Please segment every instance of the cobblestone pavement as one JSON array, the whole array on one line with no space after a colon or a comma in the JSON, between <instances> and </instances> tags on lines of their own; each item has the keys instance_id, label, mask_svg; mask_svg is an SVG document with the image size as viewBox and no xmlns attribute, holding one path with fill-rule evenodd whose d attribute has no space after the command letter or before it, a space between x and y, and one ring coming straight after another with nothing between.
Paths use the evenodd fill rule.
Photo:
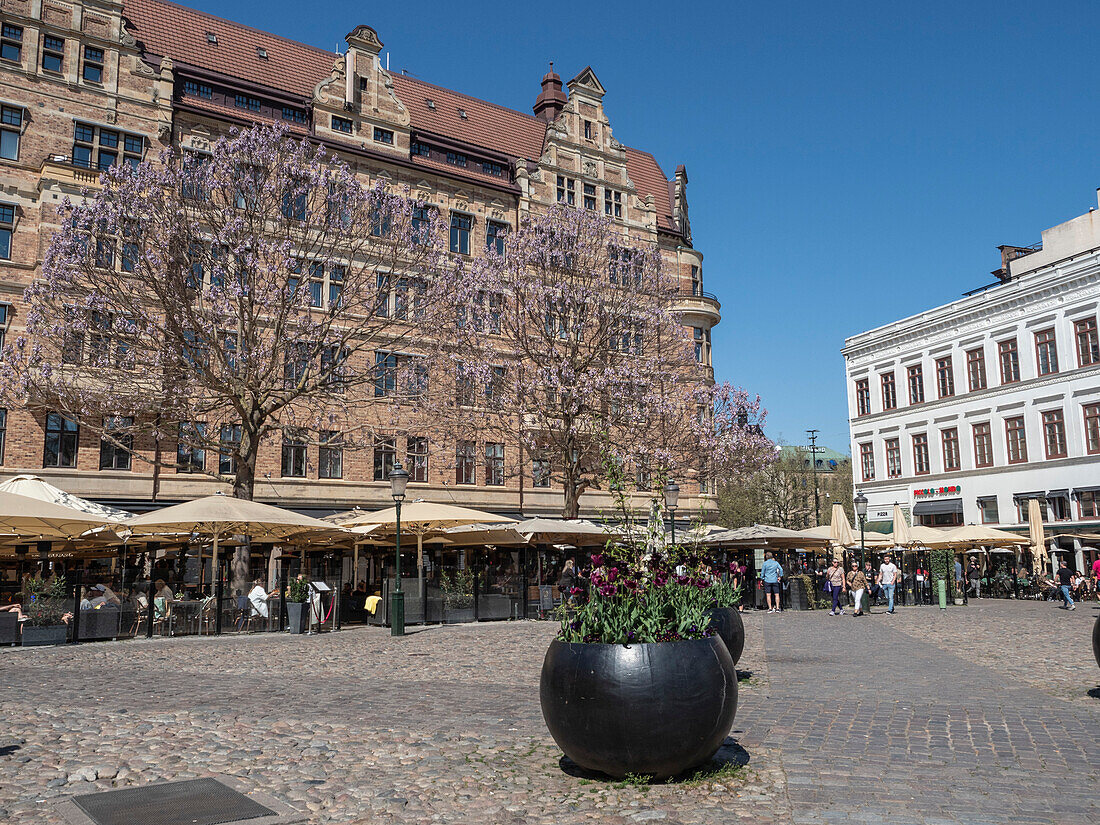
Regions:
<instances>
[{"instance_id":1,"label":"cobblestone pavement","mask_svg":"<svg viewBox=\"0 0 1100 825\"><path fill-rule=\"evenodd\" d=\"M1100 797L1095 768L1100 760L1100 676L1089 651L1091 609L1065 614L1042 605L989 602L942 616L930 607L859 620L816 613L748 614L739 710L718 774L674 784L642 787L570 772L542 724L537 695L539 666L555 626L535 622L428 628L398 641L375 627L310 638L269 635L91 644L57 649L0 650L0 823L60 823L53 801L70 794L208 775L232 775L311 814L312 823L607 823L868 822L929 823L1087 823L1100 821ZM1022 664L985 658L1005 643L1023 659L1041 657L1045 680Z\"/></svg>"}]
</instances>

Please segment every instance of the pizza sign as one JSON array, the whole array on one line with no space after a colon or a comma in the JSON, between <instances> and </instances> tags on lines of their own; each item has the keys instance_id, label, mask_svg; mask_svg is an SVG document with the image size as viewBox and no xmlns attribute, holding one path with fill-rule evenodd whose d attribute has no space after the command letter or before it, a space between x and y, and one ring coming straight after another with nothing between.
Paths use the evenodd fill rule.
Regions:
<instances>
[{"instance_id":1,"label":"pizza sign","mask_svg":"<svg viewBox=\"0 0 1100 825\"><path fill-rule=\"evenodd\" d=\"M940 495L957 495L961 494L961 485L953 485L934 488L913 489L913 496L916 498L923 498L932 497Z\"/></svg>"}]
</instances>

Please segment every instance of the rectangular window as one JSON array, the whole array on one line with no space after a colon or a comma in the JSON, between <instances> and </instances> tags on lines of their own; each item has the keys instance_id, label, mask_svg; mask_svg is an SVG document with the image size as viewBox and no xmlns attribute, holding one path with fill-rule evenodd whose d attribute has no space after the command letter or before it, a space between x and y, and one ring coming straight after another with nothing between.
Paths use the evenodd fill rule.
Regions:
<instances>
[{"instance_id":1,"label":"rectangular window","mask_svg":"<svg viewBox=\"0 0 1100 825\"><path fill-rule=\"evenodd\" d=\"M1078 502L1080 518L1100 518L1100 491L1085 491L1078 493Z\"/></svg>"},{"instance_id":2,"label":"rectangular window","mask_svg":"<svg viewBox=\"0 0 1100 825\"><path fill-rule=\"evenodd\" d=\"M281 115L282 119L291 122L301 124L305 124L307 121L306 111L292 107L281 107Z\"/></svg>"},{"instance_id":3,"label":"rectangular window","mask_svg":"<svg viewBox=\"0 0 1100 825\"><path fill-rule=\"evenodd\" d=\"M393 131L375 127L373 130L373 141L389 145L393 145L394 141L394 135Z\"/></svg>"},{"instance_id":4,"label":"rectangular window","mask_svg":"<svg viewBox=\"0 0 1100 825\"><path fill-rule=\"evenodd\" d=\"M561 175L557 175L557 202L571 206L575 204L575 180Z\"/></svg>"},{"instance_id":5,"label":"rectangular window","mask_svg":"<svg viewBox=\"0 0 1100 825\"><path fill-rule=\"evenodd\" d=\"M507 225L492 221L487 221L486 226L486 248L494 252L499 255L503 255L504 251L504 240L507 229Z\"/></svg>"},{"instance_id":6,"label":"rectangular window","mask_svg":"<svg viewBox=\"0 0 1100 825\"><path fill-rule=\"evenodd\" d=\"M467 165L467 156L464 154L456 152L446 152L446 159L447 163L458 167L465 168Z\"/></svg>"},{"instance_id":7,"label":"rectangular window","mask_svg":"<svg viewBox=\"0 0 1100 825\"><path fill-rule=\"evenodd\" d=\"M0 465L4 465L4 461L6 442L6 427L7 409L3 408L0 408Z\"/></svg>"},{"instance_id":8,"label":"rectangular window","mask_svg":"<svg viewBox=\"0 0 1100 825\"><path fill-rule=\"evenodd\" d=\"M396 439L392 437L378 439L375 443L373 455L373 480L378 481L387 481L392 470L396 459Z\"/></svg>"},{"instance_id":9,"label":"rectangular window","mask_svg":"<svg viewBox=\"0 0 1100 825\"><path fill-rule=\"evenodd\" d=\"M429 145L421 142L413 142L411 145L411 154L414 156L430 157L431 150Z\"/></svg>"},{"instance_id":10,"label":"rectangular window","mask_svg":"<svg viewBox=\"0 0 1100 825\"><path fill-rule=\"evenodd\" d=\"M588 120L584 120L584 138L590 140L594 139L595 134L595 130L592 122Z\"/></svg>"},{"instance_id":11,"label":"rectangular window","mask_svg":"<svg viewBox=\"0 0 1100 825\"><path fill-rule=\"evenodd\" d=\"M907 372L909 403L911 405L923 403L925 399L924 390L922 365L918 364L907 368Z\"/></svg>"},{"instance_id":12,"label":"rectangular window","mask_svg":"<svg viewBox=\"0 0 1100 825\"><path fill-rule=\"evenodd\" d=\"M868 442L860 445L860 452L862 475L863 481L872 481L875 477L873 443Z\"/></svg>"},{"instance_id":13,"label":"rectangular window","mask_svg":"<svg viewBox=\"0 0 1100 825\"><path fill-rule=\"evenodd\" d=\"M494 162L484 161L482 164L482 173L488 175L499 177L504 177L504 169L502 165Z\"/></svg>"},{"instance_id":14,"label":"rectangular window","mask_svg":"<svg viewBox=\"0 0 1100 825\"><path fill-rule=\"evenodd\" d=\"M257 112L261 111L261 104L259 99L245 94L236 94L234 100L234 105L239 108Z\"/></svg>"},{"instance_id":15,"label":"rectangular window","mask_svg":"<svg viewBox=\"0 0 1100 825\"><path fill-rule=\"evenodd\" d=\"M65 43L64 39L48 35L45 35L43 39L42 66L44 71L59 73L63 72Z\"/></svg>"},{"instance_id":16,"label":"rectangular window","mask_svg":"<svg viewBox=\"0 0 1100 825\"><path fill-rule=\"evenodd\" d=\"M7 260L11 260L13 234L14 230L15 208L13 205L0 203L0 259Z\"/></svg>"},{"instance_id":17,"label":"rectangular window","mask_svg":"<svg viewBox=\"0 0 1100 825\"><path fill-rule=\"evenodd\" d=\"M898 438L893 438L885 440L885 445L887 474L889 478L899 478L902 474L900 442Z\"/></svg>"},{"instance_id":18,"label":"rectangular window","mask_svg":"<svg viewBox=\"0 0 1100 825\"><path fill-rule=\"evenodd\" d=\"M309 266L309 276L308 289L310 306L317 308L321 307L323 303L324 285L324 264L320 262L312 262Z\"/></svg>"},{"instance_id":19,"label":"rectangular window","mask_svg":"<svg viewBox=\"0 0 1100 825\"><path fill-rule=\"evenodd\" d=\"M1046 459L1064 458L1067 454L1066 432L1065 427L1064 414L1062 410L1053 410L1042 413Z\"/></svg>"},{"instance_id":20,"label":"rectangular window","mask_svg":"<svg viewBox=\"0 0 1100 825\"><path fill-rule=\"evenodd\" d=\"M23 32L23 28L5 23L0 30L0 58L17 63L21 63L21 55Z\"/></svg>"},{"instance_id":21,"label":"rectangular window","mask_svg":"<svg viewBox=\"0 0 1100 825\"><path fill-rule=\"evenodd\" d=\"M1071 516L1072 511L1068 497L1065 495L1055 495L1048 499L1048 504L1050 509L1052 521L1061 521L1068 520Z\"/></svg>"},{"instance_id":22,"label":"rectangular window","mask_svg":"<svg viewBox=\"0 0 1100 825\"><path fill-rule=\"evenodd\" d=\"M1027 449L1024 417L1014 417L1005 419L1007 450L1008 464L1023 463L1027 461Z\"/></svg>"},{"instance_id":23,"label":"rectangular window","mask_svg":"<svg viewBox=\"0 0 1100 825\"><path fill-rule=\"evenodd\" d=\"M694 296L701 296L703 293L703 287L702 283L701 270L698 265L691 265L690 269L691 283L691 294Z\"/></svg>"},{"instance_id":24,"label":"rectangular window","mask_svg":"<svg viewBox=\"0 0 1100 825\"><path fill-rule=\"evenodd\" d=\"M284 192L282 200L282 214L289 220L305 221L307 213L307 207L308 193L300 188L299 184L292 183L290 188Z\"/></svg>"},{"instance_id":25,"label":"rectangular window","mask_svg":"<svg viewBox=\"0 0 1100 825\"><path fill-rule=\"evenodd\" d=\"M281 477L305 478L307 474L307 445L303 432L291 429L284 429L282 435Z\"/></svg>"},{"instance_id":26,"label":"rectangular window","mask_svg":"<svg viewBox=\"0 0 1100 825\"><path fill-rule=\"evenodd\" d=\"M379 398L394 396L396 389L397 364L398 360L396 353L380 351L375 351L375 358L374 396Z\"/></svg>"},{"instance_id":27,"label":"rectangular window","mask_svg":"<svg viewBox=\"0 0 1100 825\"><path fill-rule=\"evenodd\" d=\"M914 463L914 474L919 475L928 474L930 471L928 441L927 434L918 434L912 436L913 453Z\"/></svg>"},{"instance_id":28,"label":"rectangular window","mask_svg":"<svg viewBox=\"0 0 1100 825\"><path fill-rule=\"evenodd\" d=\"M407 468L410 482L426 483L428 479L428 438L421 436L408 436L407 441Z\"/></svg>"},{"instance_id":29,"label":"rectangular window","mask_svg":"<svg viewBox=\"0 0 1100 825\"><path fill-rule=\"evenodd\" d=\"M450 227L450 252L462 254L470 254L470 232L472 221L469 216L457 213L452 213Z\"/></svg>"},{"instance_id":30,"label":"rectangular window","mask_svg":"<svg viewBox=\"0 0 1100 825\"><path fill-rule=\"evenodd\" d=\"M205 471L205 450L203 444L205 440L205 423L199 422L180 422L178 426L176 469L177 473L196 473Z\"/></svg>"},{"instance_id":31,"label":"rectangular window","mask_svg":"<svg viewBox=\"0 0 1100 825\"><path fill-rule=\"evenodd\" d=\"M7 106L0 106L0 158L13 160L17 160L19 156L21 137L21 130L24 113L22 108Z\"/></svg>"},{"instance_id":32,"label":"rectangular window","mask_svg":"<svg viewBox=\"0 0 1100 825\"><path fill-rule=\"evenodd\" d=\"M130 470L133 450L133 435L126 431L133 426L133 417L111 417L104 420L104 434L101 439L100 452L100 470Z\"/></svg>"},{"instance_id":33,"label":"rectangular window","mask_svg":"<svg viewBox=\"0 0 1100 825\"><path fill-rule=\"evenodd\" d=\"M219 474L227 476L234 475L237 471L237 461L241 438L241 424L223 424L220 429L219 440Z\"/></svg>"},{"instance_id":34,"label":"rectangular window","mask_svg":"<svg viewBox=\"0 0 1100 825\"><path fill-rule=\"evenodd\" d=\"M63 416L57 413L50 413L46 417L43 467L76 468L77 460L79 438L79 426L75 420Z\"/></svg>"},{"instance_id":35,"label":"rectangular window","mask_svg":"<svg viewBox=\"0 0 1100 825\"><path fill-rule=\"evenodd\" d=\"M981 468L993 466L993 444L990 424L986 422L973 424L973 435L975 467Z\"/></svg>"},{"instance_id":36,"label":"rectangular window","mask_svg":"<svg viewBox=\"0 0 1100 825\"><path fill-rule=\"evenodd\" d=\"M968 387L971 392L986 389L987 385L984 352L984 348L978 348L966 352L967 360Z\"/></svg>"},{"instance_id":37,"label":"rectangular window","mask_svg":"<svg viewBox=\"0 0 1100 825\"><path fill-rule=\"evenodd\" d=\"M1088 366L1100 363L1100 338L1098 334L1097 321L1094 317L1076 321L1074 326L1078 363L1080 367Z\"/></svg>"},{"instance_id":38,"label":"rectangular window","mask_svg":"<svg viewBox=\"0 0 1100 825\"><path fill-rule=\"evenodd\" d=\"M485 485L502 486L504 482L504 443L485 443Z\"/></svg>"},{"instance_id":39,"label":"rectangular window","mask_svg":"<svg viewBox=\"0 0 1100 825\"><path fill-rule=\"evenodd\" d=\"M856 385L857 415L862 416L870 414L871 410L869 388L869 379L858 379Z\"/></svg>"},{"instance_id":40,"label":"rectangular window","mask_svg":"<svg viewBox=\"0 0 1100 825\"><path fill-rule=\"evenodd\" d=\"M471 485L476 483L475 473L476 469L476 443L472 441L459 441L456 446L456 484Z\"/></svg>"},{"instance_id":41,"label":"rectangular window","mask_svg":"<svg viewBox=\"0 0 1100 825\"><path fill-rule=\"evenodd\" d=\"M941 431L942 454L944 471L956 471L960 469L960 457L958 433L957 428L948 428Z\"/></svg>"},{"instance_id":42,"label":"rectangular window","mask_svg":"<svg viewBox=\"0 0 1100 825\"><path fill-rule=\"evenodd\" d=\"M84 46L84 62L82 72L82 76L85 81L96 83L102 83L104 71L104 53L102 49L96 48L89 46Z\"/></svg>"},{"instance_id":43,"label":"rectangular window","mask_svg":"<svg viewBox=\"0 0 1100 825\"><path fill-rule=\"evenodd\" d=\"M353 132L353 125L351 120L333 115L331 119L331 128L335 131L350 134Z\"/></svg>"},{"instance_id":44,"label":"rectangular window","mask_svg":"<svg viewBox=\"0 0 1100 825\"><path fill-rule=\"evenodd\" d=\"M952 358L949 356L937 359L935 363L936 367L938 398L944 398L954 396L954 383Z\"/></svg>"},{"instance_id":45,"label":"rectangular window","mask_svg":"<svg viewBox=\"0 0 1100 825\"><path fill-rule=\"evenodd\" d=\"M1090 404L1083 407L1085 430L1085 440L1086 452L1089 454L1095 454L1100 453L1100 404Z\"/></svg>"},{"instance_id":46,"label":"rectangular window","mask_svg":"<svg viewBox=\"0 0 1100 825\"><path fill-rule=\"evenodd\" d=\"M977 499L978 508L981 516L981 522L984 524L994 524L999 523L999 517L998 502L996 496Z\"/></svg>"},{"instance_id":47,"label":"rectangular window","mask_svg":"<svg viewBox=\"0 0 1100 825\"><path fill-rule=\"evenodd\" d=\"M1035 340L1038 371L1038 375L1046 375L1058 373L1058 363L1055 332L1052 328L1035 333Z\"/></svg>"},{"instance_id":48,"label":"rectangular window","mask_svg":"<svg viewBox=\"0 0 1100 825\"><path fill-rule=\"evenodd\" d=\"M141 162L145 147L144 138L101 127L86 124L76 123L74 127L74 140L72 154L73 164L84 168L106 169L118 162L121 148L124 161L134 166Z\"/></svg>"},{"instance_id":49,"label":"rectangular window","mask_svg":"<svg viewBox=\"0 0 1100 825\"><path fill-rule=\"evenodd\" d=\"M881 375L882 405L884 410L896 409L897 403L895 373L892 371Z\"/></svg>"},{"instance_id":50,"label":"rectangular window","mask_svg":"<svg viewBox=\"0 0 1100 825\"><path fill-rule=\"evenodd\" d=\"M210 85L199 83L195 81L184 81L183 90L185 96L196 97L204 99L212 99L212 88Z\"/></svg>"},{"instance_id":51,"label":"rectangular window","mask_svg":"<svg viewBox=\"0 0 1100 825\"><path fill-rule=\"evenodd\" d=\"M536 488L549 488L551 480L551 465L549 459L535 459L532 464L532 486Z\"/></svg>"},{"instance_id":52,"label":"rectangular window","mask_svg":"<svg viewBox=\"0 0 1100 825\"><path fill-rule=\"evenodd\" d=\"M341 434L333 431L320 431L319 435L318 466L318 476L322 479L342 479L342 463L343 451Z\"/></svg>"},{"instance_id":53,"label":"rectangular window","mask_svg":"<svg viewBox=\"0 0 1100 825\"><path fill-rule=\"evenodd\" d=\"M584 198L583 200L585 209L594 211L596 208L596 189L594 185L588 184L587 183L583 185Z\"/></svg>"},{"instance_id":54,"label":"rectangular window","mask_svg":"<svg viewBox=\"0 0 1100 825\"><path fill-rule=\"evenodd\" d=\"M334 264L329 266L329 279L328 302L330 306L335 307L341 306L343 294L343 289L347 266L340 264Z\"/></svg>"},{"instance_id":55,"label":"rectangular window","mask_svg":"<svg viewBox=\"0 0 1100 825\"><path fill-rule=\"evenodd\" d=\"M1002 384L1014 383L1020 381L1020 369L1017 339L998 342L998 351L1000 366L1000 375Z\"/></svg>"}]
</instances>

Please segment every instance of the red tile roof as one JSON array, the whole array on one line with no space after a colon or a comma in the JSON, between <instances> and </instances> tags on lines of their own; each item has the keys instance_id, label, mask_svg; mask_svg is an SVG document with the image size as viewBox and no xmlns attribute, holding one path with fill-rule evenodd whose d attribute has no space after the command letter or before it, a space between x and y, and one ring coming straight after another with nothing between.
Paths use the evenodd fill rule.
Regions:
<instances>
[{"instance_id":1,"label":"red tile roof","mask_svg":"<svg viewBox=\"0 0 1100 825\"><path fill-rule=\"evenodd\" d=\"M310 98L316 85L329 75L338 55L163 0L124 0L124 15L129 22L128 29L149 54L163 56L213 72L234 76L251 83ZM492 150L516 158L538 160L542 154L547 126L541 119L396 73L393 78L396 95L409 110L412 127ZM652 194L660 228L675 231L668 180L652 154L627 147L627 170L641 198ZM266 49L267 59L258 56L257 48ZM208 43L207 33L215 35L217 44ZM427 107L427 99L434 100L434 110ZM462 119L460 109L468 116Z\"/></svg>"}]
</instances>

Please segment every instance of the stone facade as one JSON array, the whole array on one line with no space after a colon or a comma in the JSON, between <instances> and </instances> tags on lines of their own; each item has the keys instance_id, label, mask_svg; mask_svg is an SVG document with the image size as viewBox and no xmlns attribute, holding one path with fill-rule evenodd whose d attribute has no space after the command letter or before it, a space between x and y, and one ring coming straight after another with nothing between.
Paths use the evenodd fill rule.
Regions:
<instances>
[{"instance_id":1,"label":"stone facade","mask_svg":"<svg viewBox=\"0 0 1100 825\"><path fill-rule=\"evenodd\" d=\"M0 262L0 299L6 302L6 335L18 335L23 325L22 291L40 265L62 202L97 184L99 164L156 157L168 146L202 151L233 125L280 121L339 152L369 184L381 179L409 188L441 210L470 216L472 239L483 239L492 222L514 226L531 210L562 200L610 214L624 234L659 244L668 266L680 276L683 322L696 329L698 355L710 372L710 330L720 319L718 300L703 291L702 256L692 245L687 206L687 173L681 166L669 181L651 155L625 146L615 138L603 106L605 91L590 67L563 86L556 73L547 73L534 115L514 111L384 70L379 35L366 25L349 32L343 55L320 50L159 0L0 0L4 52L0 64L0 90L5 136L0 168L0 206L12 207L10 255ZM202 474L183 474L134 459L129 470L101 470L99 437L82 430L74 468L44 468L45 420L17 409L7 410L2 472L34 472L79 495L126 504L187 498L214 490L218 482ZM373 481L373 454L366 450L345 453L341 480L318 479L317 446L309 447L307 478L281 478L281 444L269 443L261 452L255 498L299 506L336 509L387 505L388 484ZM561 509L560 490L531 487L531 469L499 486L455 485L453 468L429 461L429 481L411 493L505 512L552 513ZM146 458L174 454L175 442L134 444ZM607 505L597 492L581 499L587 513ZM705 504L707 497L688 495L687 509Z\"/></svg>"}]
</instances>

